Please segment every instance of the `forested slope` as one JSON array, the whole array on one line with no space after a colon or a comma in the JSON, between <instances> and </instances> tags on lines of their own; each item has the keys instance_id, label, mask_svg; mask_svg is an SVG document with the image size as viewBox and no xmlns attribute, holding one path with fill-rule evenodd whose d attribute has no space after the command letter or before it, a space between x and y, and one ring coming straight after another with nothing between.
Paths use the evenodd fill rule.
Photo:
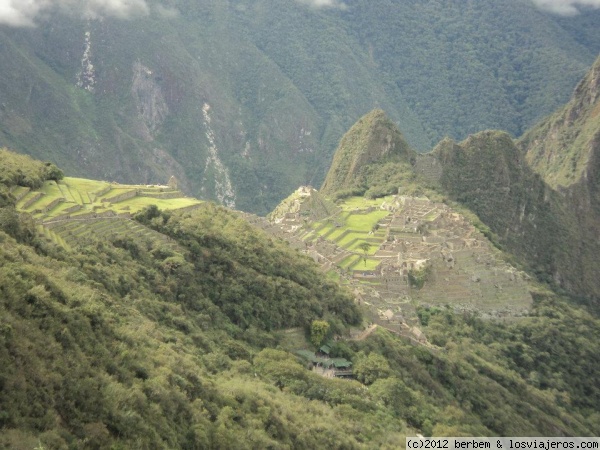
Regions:
<instances>
[{"instance_id":1,"label":"forested slope","mask_svg":"<svg viewBox=\"0 0 600 450\"><path fill-rule=\"evenodd\" d=\"M0 69L0 144L57 163L67 174L130 183L163 183L175 174L185 192L264 215L301 184L321 185L340 137L360 117L379 106L399 125L410 145L420 151L428 150L445 135L461 140L466 134L488 128L504 129L516 136L565 101L570 91L600 50L595 34L600 18L597 10L587 10L579 17L561 18L536 8L530 0L512 0L449 3L438 0L369 2L365 0L349 0L334 8L312 8L307 2L274 0L216 2L179 0L166 3L148 0L147 13L119 20L112 17L90 20L52 10L34 19L37 26L23 29L0 25L0 55L4 63Z\"/></svg>"},{"instance_id":2,"label":"forested slope","mask_svg":"<svg viewBox=\"0 0 600 450\"><path fill-rule=\"evenodd\" d=\"M476 213L496 234L497 242L522 258L539 277L560 287L570 294L596 300L600 299L600 288L596 274L600 266L598 233L600 229L600 122L598 114L600 110L599 77L600 60L597 60L575 90L569 103L528 131L520 141L514 142L506 133L489 131L476 134L459 143L444 139L431 153L442 165L441 185L452 198L463 203Z\"/></svg>"},{"instance_id":3,"label":"forested slope","mask_svg":"<svg viewBox=\"0 0 600 450\"><path fill-rule=\"evenodd\" d=\"M419 347L382 329L361 341L348 339L347 328L360 323L362 317L350 294L320 274L315 264L280 241L268 237L226 209L207 203L193 212L162 212L150 206L136 220L169 238L165 241L128 233L102 241L92 239L69 251L39 238L30 217L14 209L15 180L11 175L2 180L3 203L0 209L0 445L10 448L129 448L137 446L160 448L397 448L406 434L447 435L598 435L598 348L600 324L592 311L570 305L549 292L538 292L531 316L511 324L485 322L470 314L456 315L448 309L420 309L421 323L434 346ZM326 379L312 372L291 352L301 346L312 346L301 336L315 317L326 320L336 341L331 353L352 360L355 380ZM2 152L1 173L22 173L32 186L61 173L43 164ZM293 345L283 328L298 327Z\"/></svg>"}]
</instances>

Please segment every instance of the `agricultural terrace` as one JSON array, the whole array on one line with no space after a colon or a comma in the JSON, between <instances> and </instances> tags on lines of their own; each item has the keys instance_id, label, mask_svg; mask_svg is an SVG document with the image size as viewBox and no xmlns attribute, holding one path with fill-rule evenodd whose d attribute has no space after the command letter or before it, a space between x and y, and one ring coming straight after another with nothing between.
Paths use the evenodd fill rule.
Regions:
<instances>
[{"instance_id":1,"label":"agricultural terrace","mask_svg":"<svg viewBox=\"0 0 600 450\"><path fill-rule=\"evenodd\" d=\"M96 238L107 238L123 232L151 235L145 227L139 227L131 222L130 216L151 205L155 205L161 210L173 210L185 208L192 208L203 203L196 199L187 197L173 186L149 185L124 185L102 181L67 177L60 181L47 181L38 189L34 190L19 186L14 188L12 193L17 200L17 209L31 214L38 224L38 230L42 236L68 250L83 239Z\"/></svg>"},{"instance_id":2,"label":"agricultural terrace","mask_svg":"<svg viewBox=\"0 0 600 450\"><path fill-rule=\"evenodd\" d=\"M526 314L532 303L527 277L509 264L499 250L492 247L479 230L475 228L468 218L442 203L436 203L425 197L395 196L377 200L355 197L338 204L339 212L320 221L307 224L296 214L285 212L285 218L271 225L280 229L282 235L291 240L296 236L298 247L320 264L324 272L337 274L340 280L353 286L361 303L368 307L372 321L401 332L405 332L404 322L414 325L416 318L415 305L442 307L449 305L459 311L478 311L483 317L514 318Z\"/></svg>"},{"instance_id":3,"label":"agricultural terrace","mask_svg":"<svg viewBox=\"0 0 600 450\"><path fill-rule=\"evenodd\" d=\"M380 260L368 257L375 255L385 238L385 230L379 228L380 222L390 215L389 211L378 209L386 199L369 200L362 197L351 197L340 204L343 211L334 216L312 224L312 232L306 236L305 240L312 241L321 238L331 242L346 252L342 260L337 261L337 265L346 270L373 270L379 265Z\"/></svg>"}]
</instances>

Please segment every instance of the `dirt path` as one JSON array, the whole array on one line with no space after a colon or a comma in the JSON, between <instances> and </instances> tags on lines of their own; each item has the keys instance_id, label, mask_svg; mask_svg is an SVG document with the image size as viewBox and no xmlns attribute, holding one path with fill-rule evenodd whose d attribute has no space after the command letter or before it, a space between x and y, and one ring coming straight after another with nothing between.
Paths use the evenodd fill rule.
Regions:
<instances>
[{"instance_id":1,"label":"dirt path","mask_svg":"<svg viewBox=\"0 0 600 450\"><path fill-rule=\"evenodd\" d=\"M378 326L377 324L373 324L370 326L355 338L352 340L358 341L362 341L374 332Z\"/></svg>"}]
</instances>

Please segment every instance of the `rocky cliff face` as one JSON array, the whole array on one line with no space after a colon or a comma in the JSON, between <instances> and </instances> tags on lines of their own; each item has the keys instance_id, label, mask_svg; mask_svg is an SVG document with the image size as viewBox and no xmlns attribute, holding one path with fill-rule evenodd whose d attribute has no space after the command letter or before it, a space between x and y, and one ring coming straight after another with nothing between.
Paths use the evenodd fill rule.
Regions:
<instances>
[{"instance_id":1,"label":"rocky cliff face","mask_svg":"<svg viewBox=\"0 0 600 450\"><path fill-rule=\"evenodd\" d=\"M600 57L576 88L569 103L551 116L545 119L530 131L519 141L519 145L527 156L527 160L533 169L543 177L546 182L555 188L566 188L574 185L589 178L589 172L592 168L593 161L600 150L598 143L600 139Z\"/></svg>"},{"instance_id":2,"label":"rocky cliff face","mask_svg":"<svg viewBox=\"0 0 600 450\"><path fill-rule=\"evenodd\" d=\"M597 183L580 183L567 190L555 190L532 170L525 159L525 155L516 145L508 134L501 132L487 131L475 135L460 143L445 140L437 146L433 154L441 163L443 171L440 181L441 187L453 198L473 210L491 230L490 237L501 247L516 255L542 280L550 282L572 295L595 299L600 298L600 283L596 275L600 266L598 235L598 219L588 214L592 190L597 188Z\"/></svg>"},{"instance_id":3,"label":"rocky cliff face","mask_svg":"<svg viewBox=\"0 0 600 450\"><path fill-rule=\"evenodd\" d=\"M147 138L153 140L153 134L162 124L170 111L166 102L161 88L153 76L151 69L136 61L133 65L133 73L131 91L132 97L136 105L139 117L145 126L147 133Z\"/></svg>"}]
</instances>

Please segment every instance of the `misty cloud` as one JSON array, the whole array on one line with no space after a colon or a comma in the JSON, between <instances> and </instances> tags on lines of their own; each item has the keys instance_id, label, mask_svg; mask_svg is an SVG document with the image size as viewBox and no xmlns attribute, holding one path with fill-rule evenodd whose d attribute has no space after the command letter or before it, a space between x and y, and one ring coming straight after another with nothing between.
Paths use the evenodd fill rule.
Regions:
<instances>
[{"instance_id":1,"label":"misty cloud","mask_svg":"<svg viewBox=\"0 0 600 450\"><path fill-rule=\"evenodd\" d=\"M166 7L160 4L156 4L158 5L154 5L153 9L156 14L160 17L167 19L173 19L178 18L180 15L180 11L174 8Z\"/></svg>"},{"instance_id":2,"label":"misty cloud","mask_svg":"<svg viewBox=\"0 0 600 450\"><path fill-rule=\"evenodd\" d=\"M45 14L57 11L66 14L79 16L85 18L95 18L109 16L124 19L132 16L148 14L148 6L144 0L0 0L0 24L18 27L25 26L32 26Z\"/></svg>"},{"instance_id":3,"label":"misty cloud","mask_svg":"<svg viewBox=\"0 0 600 450\"><path fill-rule=\"evenodd\" d=\"M311 7L315 8L346 9L347 6L340 0L296 0L300 3L305 4Z\"/></svg>"},{"instance_id":4,"label":"misty cloud","mask_svg":"<svg viewBox=\"0 0 600 450\"><path fill-rule=\"evenodd\" d=\"M575 15L580 13L579 7L585 7L600 8L600 0L532 0L539 8L561 15Z\"/></svg>"}]
</instances>

